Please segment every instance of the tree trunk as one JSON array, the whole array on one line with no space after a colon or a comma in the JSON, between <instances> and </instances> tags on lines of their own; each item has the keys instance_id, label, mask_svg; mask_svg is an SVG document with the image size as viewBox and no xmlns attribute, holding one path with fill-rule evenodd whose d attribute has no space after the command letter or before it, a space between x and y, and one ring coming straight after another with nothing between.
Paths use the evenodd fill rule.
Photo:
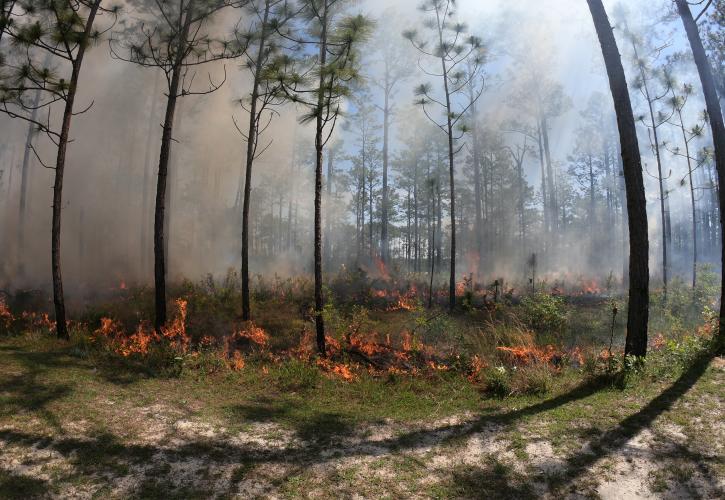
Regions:
<instances>
[{"instance_id":1,"label":"tree trunk","mask_svg":"<svg viewBox=\"0 0 725 500\"><path fill-rule=\"evenodd\" d=\"M476 250L478 257L478 267L476 270L478 277L481 273L481 267L483 259L482 255L483 251L482 228L481 206L482 202L481 197L480 147L478 133L478 126L476 118L476 109L475 103L471 105L472 133L472 154L474 178L474 202L475 220L474 225ZM472 89L468 97L473 101L473 93Z\"/></svg>"},{"instance_id":2,"label":"tree trunk","mask_svg":"<svg viewBox=\"0 0 725 500\"><path fill-rule=\"evenodd\" d=\"M645 356L647 349L647 338L649 295L649 270L648 266L649 250L647 223L646 203L641 160L637 139L636 127L625 75L615 37L607 15L601 0L587 0L594 24L601 46L617 117L625 182L629 223L630 254L629 269L629 301L625 350L625 355Z\"/></svg>"},{"instance_id":3,"label":"tree trunk","mask_svg":"<svg viewBox=\"0 0 725 500\"><path fill-rule=\"evenodd\" d=\"M723 115L720 106L711 67L700 38L697 26L692 16L687 0L676 0L677 7L685 29L691 47L702 85L712 132L715 154L715 161L717 173L718 186L725 182L725 125L723 121ZM721 296L719 322L719 344L718 349L721 354L725 348L725 297L725 286L721 286ZM725 204L725 190L719 190L720 222L721 229L720 234L725 234L723 223L722 211ZM721 272L725 279L725 244L721 243Z\"/></svg>"},{"instance_id":4,"label":"tree trunk","mask_svg":"<svg viewBox=\"0 0 725 500\"><path fill-rule=\"evenodd\" d=\"M320 88L317 105L316 132L315 140L316 156L314 214L314 252L315 310L316 338L318 350L322 357L326 357L326 344L323 315L324 301L322 285L322 199L323 149L324 145L323 136L324 129L323 112L325 105L325 93L322 89L326 86L325 72L321 70L319 82ZM328 9L327 0L324 1L322 16L319 55L319 63L321 68L325 67L327 52Z\"/></svg>"},{"instance_id":5,"label":"tree trunk","mask_svg":"<svg viewBox=\"0 0 725 500\"><path fill-rule=\"evenodd\" d=\"M19 201L19 211L17 232L18 266L18 275L22 280L25 275L25 223L29 179L30 157L35 125L31 122L28 127L21 171L21 181ZM35 121L37 116L38 106L41 95L41 90L36 90L32 105L31 120Z\"/></svg>"},{"instance_id":6,"label":"tree trunk","mask_svg":"<svg viewBox=\"0 0 725 500\"><path fill-rule=\"evenodd\" d=\"M165 207L169 161L170 157L174 116L176 107L186 41L189 31L192 14L189 8L185 16L183 28L178 40L177 53L168 90L168 95L162 134L155 204L154 231L154 266L155 288L155 330L159 334L167 319L166 298L165 226Z\"/></svg>"},{"instance_id":7,"label":"tree trunk","mask_svg":"<svg viewBox=\"0 0 725 500\"><path fill-rule=\"evenodd\" d=\"M245 171L244 195L243 195L241 256L242 260L241 276L242 280L242 319L248 322L251 318L249 274L249 218L252 171L258 138L257 119L257 103L259 96L260 74L262 69L266 39L266 29L270 8L269 0L265 4L265 9L262 24L262 29L255 66L250 108Z\"/></svg>"},{"instance_id":8,"label":"tree trunk","mask_svg":"<svg viewBox=\"0 0 725 500\"><path fill-rule=\"evenodd\" d=\"M334 172L334 155L333 151L328 150L327 165L326 191L327 197L325 205L326 207L325 213L326 217L325 227L324 252L327 270L330 271L332 263L332 246L331 237L332 231L331 224L333 207L331 206L332 198L332 188Z\"/></svg>"},{"instance_id":9,"label":"tree trunk","mask_svg":"<svg viewBox=\"0 0 725 500\"><path fill-rule=\"evenodd\" d=\"M451 96L449 89L448 72L445 56L441 57L442 76L444 85L447 125L448 152L449 174L451 235L450 250L450 268L449 291L449 309L453 312L456 302L456 297L455 293L456 285L456 231L455 208L455 194L453 130ZM442 24L448 20L441 20L438 10L436 11L440 47L444 47Z\"/></svg>"},{"instance_id":10,"label":"tree trunk","mask_svg":"<svg viewBox=\"0 0 725 500\"><path fill-rule=\"evenodd\" d=\"M541 174L541 182L542 204L544 219L544 246L548 247L548 240L550 236L551 229L549 207L546 178L545 163L545 159L540 121L537 120L537 136Z\"/></svg>"},{"instance_id":11,"label":"tree trunk","mask_svg":"<svg viewBox=\"0 0 725 500\"><path fill-rule=\"evenodd\" d=\"M78 50L72 65L72 72L65 104L61 130L58 145L53 192L51 241L53 292L56 320L56 330L58 339L70 339L67 327L61 268L61 225L63 180L70 129L75 97L77 92L79 77L85 52L96 14L102 0L95 0L90 9L85 25L83 39L84 43L79 44Z\"/></svg>"},{"instance_id":12,"label":"tree trunk","mask_svg":"<svg viewBox=\"0 0 725 500\"><path fill-rule=\"evenodd\" d=\"M548 130L548 123L545 116L542 114L541 121L541 127L544 151L545 155L547 172L547 190L549 195L550 213L550 226L552 233L552 238L556 239L558 235L557 233L558 225L558 206L554 180L553 167L551 157Z\"/></svg>"},{"instance_id":13,"label":"tree trunk","mask_svg":"<svg viewBox=\"0 0 725 500\"><path fill-rule=\"evenodd\" d=\"M381 221L381 260L387 264L389 257L388 225L389 213L388 173L389 155L390 102L390 78L388 66L388 62L386 59L385 86L385 90L383 116L383 151L382 194Z\"/></svg>"}]
</instances>

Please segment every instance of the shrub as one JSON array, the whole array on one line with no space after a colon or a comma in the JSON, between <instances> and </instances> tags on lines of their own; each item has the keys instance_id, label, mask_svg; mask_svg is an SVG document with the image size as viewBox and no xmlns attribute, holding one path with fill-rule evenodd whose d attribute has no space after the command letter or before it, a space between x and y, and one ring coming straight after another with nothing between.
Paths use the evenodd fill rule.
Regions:
<instances>
[{"instance_id":1,"label":"shrub","mask_svg":"<svg viewBox=\"0 0 725 500\"><path fill-rule=\"evenodd\" d=\"M484 372L482 378L485 391L493 395L500 397L505 397L512 394L511 374L504 366L487 368Z\"/></svg>"},{"instance_id":2,"label":"shrub","mask_svg":"<svg viewBox=\"0 0 725 500\"><path fill-rule=\"evenodd\" d=\"M553 385L553 375L551 369L548 365L541 363L536 363L514 369L511 381L511 393L523 395L543 395L551 392Z\"/></svg>"},{"instance_id":3,"label":"shrub","mask_svg":"<svg viewBox=\"0 0 725 500\"><path fill-rule=\"evenodd\" d=\"M521 310L523 318L526 324L538 334L562 334L568 323L568 316L563 298L558 296L542 292L539 292L532 296L524 297L521 303Z\"/></svg>"}]
</instances>

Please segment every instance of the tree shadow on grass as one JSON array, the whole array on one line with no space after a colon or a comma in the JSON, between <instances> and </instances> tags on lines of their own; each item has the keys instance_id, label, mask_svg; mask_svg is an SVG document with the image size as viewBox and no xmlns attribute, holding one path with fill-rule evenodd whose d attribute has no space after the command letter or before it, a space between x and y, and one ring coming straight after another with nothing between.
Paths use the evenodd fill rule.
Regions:
<instances>
[{"instance_id":1,"label":"tree shadow on grass","mask_svg":"<svg viewBox=\"0 0 725 500\"><path fill-rule=\"evenodd\" d=\"M691 389L707 370L712 360L715 356L710 353L705 353L695 360L687 370L670 386L637 412L625 418L615 427L604 432L588 443L587 447L567 458L565 472L555 482L555 486L567 486L573 483L588 471L590 467L600 460L621 450L628 442L643 430L652 426L653 422L661 415L672 408L674 404L678 400ZM686 447L680 446L679 453L689 453L692 457L697 459L699 464L705 467L702 454L694 454ZM711 478L710 485L719 489L711 471L706 471L705 477Z\"/></svg>"},{"instance_id":2,"label":"tree shadow on grass","mask_svg":"<svg viewBox=\"0 0 725 500\"><path fill-rule=\"evenodd\" d=\"M69 482L79 475L98 477L104 476L118 479L133 476L135 483L144 484L146 476L153 476L166 487L176 481L169 470L188 472L191 477L196 477L199 470L224 466L240 468L242 477L260 465L280 465L288 468L329 463L340 458L377 456L394 453L397 449L420 450L468 437L492 426L506 426L524 419L591 396L603 387L597 382L582 385L565 394L519 409L497 414L484 415L472 421L409 432L385 439L360 439L350 443L329 441L333 438L353 434L353 427L340 415L332 413L296 419L292 408L268 400L252 406L236 408L241 418L259 421L296 420L295 429L302 441L276 447L255 442L220 439L199 439L190 441L155 444L125 444L118 437L108 434L81 438L71 437L52 438L9 430L0 430L0 440L7 444L49 449L62 455L74 468L58 482ZM699 359L668 388L637 412L621 421L618 426L599 435L590 442L591 452L578 452L568 458L563 472L550 485L556 488L574 483L598 460L621 449L628 440L647 427L690 389L705 372L712 357ZM477 466L454 467L442 482L460 496L478 495L485 488L488 496L500 495L526 498L530 495L533 478L493 462ZM167 468L133 469L134 464L162 464ZM202 487L214 488L217 482L200 480Z\"/></svg>"},{"instance_id":3,"label":"tree shadow on grass","mask_svg":"<svg viewBox=\"0 0 725 500\"><path fill-rule=\"evenodd\" d=\"M263 423L284 421L293 423L294 430L298 438L311 444L317 444L328 443L336 438L352 435L355 429L349 417L336 412L317 412L310 415L300 415L300 408L291 400L277 400L269 398L262 398L254 404L237 405L227 408L228 413L232 414L234 419Z\"/></svg>"},{"instance_id":4,"label":"tree shadow on grass","mask_svg":"<svg viewBox=\"0 0 725 500\"><path fill-rule=\"evenodd\" d=\"M23 475L16 474L10 471L0 468L0 498L11 500L22 500L41 497L49 491L49 484L44 480Z\"/></svg>"}]
</instances>

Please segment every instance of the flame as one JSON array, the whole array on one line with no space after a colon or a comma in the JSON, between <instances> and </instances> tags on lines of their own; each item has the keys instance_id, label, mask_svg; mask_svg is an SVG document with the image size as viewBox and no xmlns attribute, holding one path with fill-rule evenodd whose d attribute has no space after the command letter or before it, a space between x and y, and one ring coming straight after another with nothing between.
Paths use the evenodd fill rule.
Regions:
<instances>
[{"instance_id":1,"label":"flame","mask_svg":"<svg viewBox=\"0 0 725 500\"><path fill-rule=\"evenodd\" d=\"M378 273L382 279L386 281L390 281L391 279L389 272L384 262L379 258L375 258L374 261Z\"/></svg>"},{"instance_id":2,"label":"flame","mask_svg":"<svg viewBox=\"0 0 725 500\"><path fill-rule=\"evenodd\" d=\"M664 347L666 343L666 341L662 333L657 333L655 337L654 337L652 341L652 345L654 349L658 350Z\"/></svg>"},{"instance_id":3,"label":"flame","mask_svg":"<svg viewBox=\"0 0 725 500\"><path fill-rule=\"evenodd\" d=\"M349 365L344 363L337 363L328 359L318 358L316 362L317 366L321 368L327 372L337 375L346 381L354 381L356 378Z\"/></svg>"},{"instance_id":4,"label":"flame","mask_svg":"<svg viewBox=\"0 0 725 500\"><path fill-rule=\"evenodd\" d=\"M376 335L374 334L371 336L373 337L371 341L367 341L363 339L358 336L351 336L349 340L350 345L358 350L364 354L368 356L372 356L379 353L386 351L385 347L384 347L376 342Z\"/></svg>"},{"instance_id":5,"label":"flame","mask_svg":"<svg viewBox=\"0 0 725 500\"><path fill-rule=\"evenodd\" d=\"M178 315L168 327L163 327L161 336L157 334L149 325L143 322L138 325L135 332L129 336L125 336L122 324L110 318L101 318L101 327L94 331L94 337L102 336L110 340L113 344L113 350L125 358L134 355L147 355L153 343L158 343L165 339L175 350L186 353L189 347L190 339L186 331L187 301L179 298L176 302L178 310Z\"/></svg>"},{"instance_id":6,"label":"flame","mask_svg":"<svg viewBox=\"0 0 725 500\"><path fill-rule=\"evenodd\" d=\"M11 312L7 306L4 298L0 296L0 319L4 323L6 328L9 328L12 323L15 319L14 315Z\"/></svg>"},{"instance_id":7,"label":"flame","mask_svg":"<svg viewBox=\"0 0 725 500\"><path fill-rule=\"evenodd\" d=\"M471 361L470 373L467 377L469 381L474 382L478 381L481 373L487 366L486 362L479 357L478 355L474 355Z\"/></svg>"},{"instance_id":8,"label":"flame","mask_svg":"<svg viewBox=\"0 0 725 500\"><path fill-rule=\"evenodd\" d=\"M31 328L38 329L46 328L50 331L54 331L56 327L55 323L51 321L47 313L40 313L30 312L24 311L21 316L23 320L29 324Z\"/></svg>"},{"instance_id":9,"label":"flame","mask_svg":"<svg viewBox=\"0 0 725 500\"><path fill-rule=\"evenodd\" d=\"M412 350L413 348L413 337L409 332L405 331L403 334L403 338L402 345L403 351L408 352Z\"/></svg>"},{"instance_id":10,"label":"flame","mask_svg":"<svg viewBox=\"0 0 725 500\"><path fill-rule=\"evenodd\" d=\"M552 345L547 345L544 349L533 346L505 347L497 347L497 350L507 353L515 363L528 364L535 361L549 363L556 357L560 355L554 348Z\"/></svg>"},{"instance_id":11,"label":"flame","mask_svg":"<svg viewBox=\"0 0 725 500\"><path fill-rule=\"evenodd\" d=\"M125 281L125 280L122 279L119 284L119 289L121 290L125 290L127 289L127 285Z\"/></svg>"},{"instance_id":12,"label":"flame","mask_svg":"<svg viewBox=\"0 0 725 500\"><path fill-rule=\"evenodd\" d=\"M602 289L595 280L589 280L587 281L583 281L580 288L579 293L581 295L599 295L602 293Z\"/></svg>"},{"instance_id":13,"label":"flame","mask_svg":"<svg viewBox=\"0 0 725 500\"><path fill-rule=\"evenodd\" d=\"M235 351L229 364L232 370L239 371L244 368L245 362L239 351Z\"/></svg>"}]
</instances>

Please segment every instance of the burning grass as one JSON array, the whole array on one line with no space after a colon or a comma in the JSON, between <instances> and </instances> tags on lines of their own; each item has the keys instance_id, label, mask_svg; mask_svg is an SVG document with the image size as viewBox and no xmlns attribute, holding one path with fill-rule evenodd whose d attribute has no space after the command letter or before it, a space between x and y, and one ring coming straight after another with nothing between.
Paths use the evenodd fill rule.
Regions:
<instances>
[{"instance_id":1,"label":"burning grass","mask_svg":"<svg viewBox=\"0 0 725 500\"><path fill-rule=\"evenodd\" d=\"M309 280L276 278L271 282L258 281L254 294L255 323L239 321L240 288L233 276L218 283L209 278L197 284L188 282L173 287L172 320L158 333L150 325L150 289L120 286L113 301L91 306L79 321L70 323L75 336L89 350L157 372L174 375L189 369L207 373L257 371L278 373L285 366L295 366L299 377L306 369L335 380L355 382L364 378L387 379L394 377L431 378L446 372L485 389L499 385L509 388L495 393L540 392L550 385L550 379L569 369L603 371L624 366L621 354L623 318L611 315L613 299L580 305L568 299L601 292L594 282L581 282L574 295L539 292L518 297L498 279L489 288L475 283L472 276L462 278L457 287L467 305L451 315L435 302L446 295L445 287L435 290L433 309L426 309L428 285L377 266L374 279L360 271L340 273L331 283L325 315L328 350L323 358L316 351ZM13 310L7 297L0 297L0 329L9 332L34 331L52 333L54 326L46 312ZM697 324L671 321L668 328L658 328L652 336L653 349L675 349L670 345L699 325L707 337L708 322L699 317ZM667 306L681 310L687 300L683 298ZM673 317L675 313L665 309L663 314L653 313L653 317ZM699 298L695 308L711 299ZM674 287L670 295L679 298ZM710 297L704 291L696 297ZM528 386L528 379L539 381Z\"/></svg>"}]
</instances>

